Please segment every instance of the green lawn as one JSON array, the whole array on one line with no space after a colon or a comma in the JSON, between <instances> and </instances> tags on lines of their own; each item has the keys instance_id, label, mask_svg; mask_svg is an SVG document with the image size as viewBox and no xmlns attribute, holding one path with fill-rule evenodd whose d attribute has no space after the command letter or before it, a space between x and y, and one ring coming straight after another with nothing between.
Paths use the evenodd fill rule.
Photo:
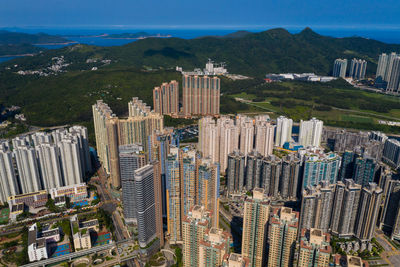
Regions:
<instances>
[{"instance_id":1,"label":"green lawn","mask_svg":"<svg viewBox=\"0 0 400 267\"><path fill-rule=\"evenodd\" d=\"M3 208L0 212L0 224L8 223L9 217L9 208Z\"/></svg>"},{"instance_id":2,"label":"green lawn","mask_svg":"<svg viewBox=\"0 0 400 267\"><path fill-rule=\"evenodd\" d=\"M314 83L287 81L278 83L266 84L261 81L257 84L253 81L240 82L236 84L228 81L223 81L224 86L221 90L227 95L254 101L251 103L240 103L247 105L249 109L258 108L265 112L274 112L276 115L270 114L271 117L282 115L288 116L295 121L305 120L315 117L324 121L326 125L347 128L370 130L378 130L389 133L400 134L400 127L382 125L378 124L378 120L396 121L400 121L400 97L391 96L372 92L367 92L353 87L346 82L338 80L330 83Z\"/></svg>"},{"instance_id":3,"label":"green lawn","mask_svg":"<svg viewBox=\"0 0 400 267\"><path fill-rule=\"evenodd\" d=\"M371 122L371 118L369 117L354 115L341 115L341 120L344 121L352 121L364 123L368 123Z\"/></svg>"}]
</instances>

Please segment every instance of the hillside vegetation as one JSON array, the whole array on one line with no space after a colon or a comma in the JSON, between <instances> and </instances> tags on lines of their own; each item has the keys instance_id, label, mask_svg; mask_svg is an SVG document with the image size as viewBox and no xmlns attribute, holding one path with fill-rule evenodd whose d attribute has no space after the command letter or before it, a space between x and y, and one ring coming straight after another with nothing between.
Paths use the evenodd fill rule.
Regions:
<instances>
[{"instance_id":1,"label":"hillside vegetation","mask_svg":"<svg viewBox=\"0 0 400 267\"><path fill-rule=\"evenodd\" d=\"M33 44L64 43L68 42L68 40L62 37L49 35L44 33L32 34L23 33L17 32L13 32L2 30L0 30L0 56L11 55L16 55L32 53L37 53L45 49L43 48L39 48Z\"/></svg>"},{"instance_id":2,"label":"hillside vegetation","mask_svg":"<svg viewBox=\"0 0 400 267\"><path fill-rule=\"evenodd\" d=\"M118 115L124 115L127 110L127 103L131 97L137 96L152 105L152 88L162 83L173 79L181 81L181 75L173 70L177 65L189 69L196 67L202 67L208 58L226 62L229 72L248 75L254 78L241 81L222 80L221 113L242 112L265 112L269 111L290 116L297 120L316 116L325 120L327 124L367 129L380 128L393 132L399 131L395 128L377 125L377 119L394 120L400 117L399 98L361 91L340 80L329 83L290 82L267 84L262 79L267 72L315 72L319 74L329 74L334 59L340 57L359 57L368 60L368 72L375 72L378 55L382 52L399 51L400 47L362 38L335 38L320 36L308 28L297 34L291 34L283 29L275 29L259 33L241 33L223 37L207 37L188 40L176 38L150 38L137 41L121 47L101 47L82 45L76 45L54 50L48 50L35 56L17 59L0 65L0 103L5 106L16 105L21 106L29 124L41 126L61 125L69 123L82 123L89 125L92 117L91 106L98 99L104 99ZM16 71L46 69L53 64L52 58L62 56L68 64L62 72L54 73L46 77L35 75L17 75ZM251 100L250 104L236 102L233 97L239 97ZM98 66L98 70L90 70Z\"/></svg>"},{"instance_id":3,"label":"hillside vegetation","mask_svg":"<svg viewBox=\"0 0 400 267\"><path fill-rule=\"evenodd\" d=\"M291 34L284 29L279 28L257 33L241 33L230 35L225 38L215 37L206 37L187 40L178 38L149 38L118 47L98 47L79 45L75 50L68 47L54 51L48 51L33 58L27 59L20 59L16 61L23 67L25 64L39 66L55 55L64 55L66 59L75 59L74 64L78 65L93 57L112 59L115 64L128 67L173 68L178 65L188 69L204 66L208 58L218 61L226 62L229 72L261 77L266 73L287 72L313 72L326 75L331 73L333 62L335 58L344 57L350 59L354 57L362 58L368 61L367 73L375 73L378 55L383 52L400 51L400 45L392 45L373 40L358 37L342 38L337 38L322 36L307 28L297 34Z\"/></svg>"}]
</instances>

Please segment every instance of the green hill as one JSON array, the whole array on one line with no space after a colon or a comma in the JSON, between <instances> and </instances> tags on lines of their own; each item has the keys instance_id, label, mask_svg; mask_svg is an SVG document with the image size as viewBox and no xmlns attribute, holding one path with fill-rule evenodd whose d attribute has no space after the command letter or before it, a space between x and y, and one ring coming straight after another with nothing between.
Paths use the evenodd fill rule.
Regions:
<instances>
[{"instance_id":1,"label":"green hill","mask_svg":"<svg viewBox=\"0 0 400 267\"><path fill-rule=\"evenodd\" d=\"M0 44L4 45L9 44L35 44L58 43L64 43L69 42L68 40L62 37L50 35L43 33L32 34L17 32L13 32L2 30L0 30Z\"/></svg>"},{"instance_id":2,"label":"green hill","mask_svg":"<svg viewBox=\"0 0 400 267\"><path fill-rule=\"evenodd\" d=\"M210 37L198 38L189 40L176 38L149 38L118 47L93 47L81 45L73 51L68 47L55 51L49 51L35 58L30 58L28 62L23 59L19 59L20 64L40 65L44 58L62 54L66 57L76 58L74 64L78 64L95 55L101 57L110 59L122 66L137 67L149 66L153 68L173 68L178 65L188 69L204 66L208 58L218 61L226 62L229 72L262 77L265 73L288 72L313 72L326 75L331 73L333 62L335 58L344 57L349 59L356 57L368 60L367 74L375 73L378 55L383 52L400 51L400 45L392 45L373 40L358 37L342 38L337 38L322 36L307 28L297 34L292 34L285 30L279 28L257 33L237 34L230 38ZM79 58L75 57L77 52L81 53Z\"/></svg>"},{"instance_id":3,"label":"green hill","mask_svg":"<svg viewBox=\"0 0 400 267\"><path fill-rule=\"evenodd\" d=\"M372 124L376 125L378 119L398 118L400 114L399 98L364 92L350 87L345 82L335 82L326 84L316 83L291 83L264 85L262 79L267 72L315 72L319 74L330 74L334 58L343 57L349 58L358 57L368 60L368 73L375 73L378 55L383 52L400 51L400 45L392 45L362 38L336 38L320 36L308 28L297 34L291 34L283 29L275 29L258 33L241 33L232 37L207 37L188 40L176 38L150 38L137 41L121 47L101 47L82 45L70 46L55 50L47 50L32 57L21 58L0 64L0 103L5 106L20 105L30 124L41 126L60 125L68 123L84 123L90 127L91 115L91 105L98 99L104 99L118 115L123 115L127 110L127 103L131 97L137 96L152 105L152 90L154 86L173 79L181 81L180 74L173 70L177 65L189 69L203 66L208 58L226 62L229 72L252 76L254 79L239 81L222 80L221 112L243 111L247 112L272 110L279 114L286 114L299 119L314 116L320 117L332 125L353 126L348 122L356 118L363 123L356 126L360 128L371 129ZM19 75L15 72L22 70L47 70L54 62L53 58L62 56L67 64L62 71L45 77L34 75ZM261 103L246 104L236 102L232 97L247 92L244 96ZM349 115L347 110L359 112ZM365 124L369 117L371 123ZM91 71L95 66L99 70Z\"/></svg>"},{"instance_id":4,"label":"green hill","mask_svg":"<svg viewBox=\"0 0 400 267\"><path fill-rule=\"evenodd\" d=\"M15 55L37 53L45 49L35 46L35 44L59 44L71 42L63 37L49 35L44 33L32 34L23 33L17 32L13 32L2 30L0 30L0 56L11 55Z\"/></svg>"}]
</instances>

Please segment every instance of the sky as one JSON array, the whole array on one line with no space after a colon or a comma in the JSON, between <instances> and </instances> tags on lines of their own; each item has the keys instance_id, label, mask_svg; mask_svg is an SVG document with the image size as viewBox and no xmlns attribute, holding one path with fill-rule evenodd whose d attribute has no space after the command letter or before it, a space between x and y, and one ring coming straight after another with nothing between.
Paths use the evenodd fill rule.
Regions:
<instances>
[{"instance_id":1,"label":"sky","mask_svg":"<svg viewBox=\"0 0 400 267\"><path fill-rule=\"evenodd\" d=\"M168 28L245 28L268 27L306 27L349 28L353 27L364 28L400 28L400 0L394 0L246 0L203 0L199 1L187 0L0 0L0 27L141 27Z\"/></svg>"}]
</instances>

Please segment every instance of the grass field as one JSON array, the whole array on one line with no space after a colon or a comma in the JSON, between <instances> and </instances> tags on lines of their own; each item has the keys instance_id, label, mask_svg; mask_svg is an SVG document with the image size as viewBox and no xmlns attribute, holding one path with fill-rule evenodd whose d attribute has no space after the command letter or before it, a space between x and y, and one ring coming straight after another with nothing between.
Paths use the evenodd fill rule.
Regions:
<instances>
[{"instance_id":1,"label":"grass field","mask_svg":"<svg viewBox=\"0 0 400 267\"><path fill-rule=\"evenodd\" d=\"M9 212L10 214L9 208L2 208L4 209L0 210L0 224L8 223L9 217Z\"/></svg>"},{"instance_id":2,"label":"grass field","mask_svg":"<svg viewBox=\"0 0 400 267\"><path fill-rule=\"evenodd\" d=\"M371 118L369 117L354 115L341 115L341 120L346 121L353 121L363 123L369 123L371 122Z\"/></svg>"},{"instance_id":3,"label":"grass field","mask_svg":"<svg viewBox=\"0 0 400 267\"><path fill-rule=\"evenodd\" d=\"M290 117L296 122L314 117L321 119L328 125L349 128L371 130L380 130L389 133L400 134L400 127L391 127L378 124L378 120L395 121L400 121L400 98L392 96L371 92L362 91L344 82L336 81L332 84L293 82L290 81L272 84L262 84L255 85L249 82L249 87L244 84L240 85L232 85L228 83L228 88L225 89L230 97L237 97L247 100L246 104L252 109L256 108L275 113L272 117L283 115Z\"/></svg>"}]
</instances>

